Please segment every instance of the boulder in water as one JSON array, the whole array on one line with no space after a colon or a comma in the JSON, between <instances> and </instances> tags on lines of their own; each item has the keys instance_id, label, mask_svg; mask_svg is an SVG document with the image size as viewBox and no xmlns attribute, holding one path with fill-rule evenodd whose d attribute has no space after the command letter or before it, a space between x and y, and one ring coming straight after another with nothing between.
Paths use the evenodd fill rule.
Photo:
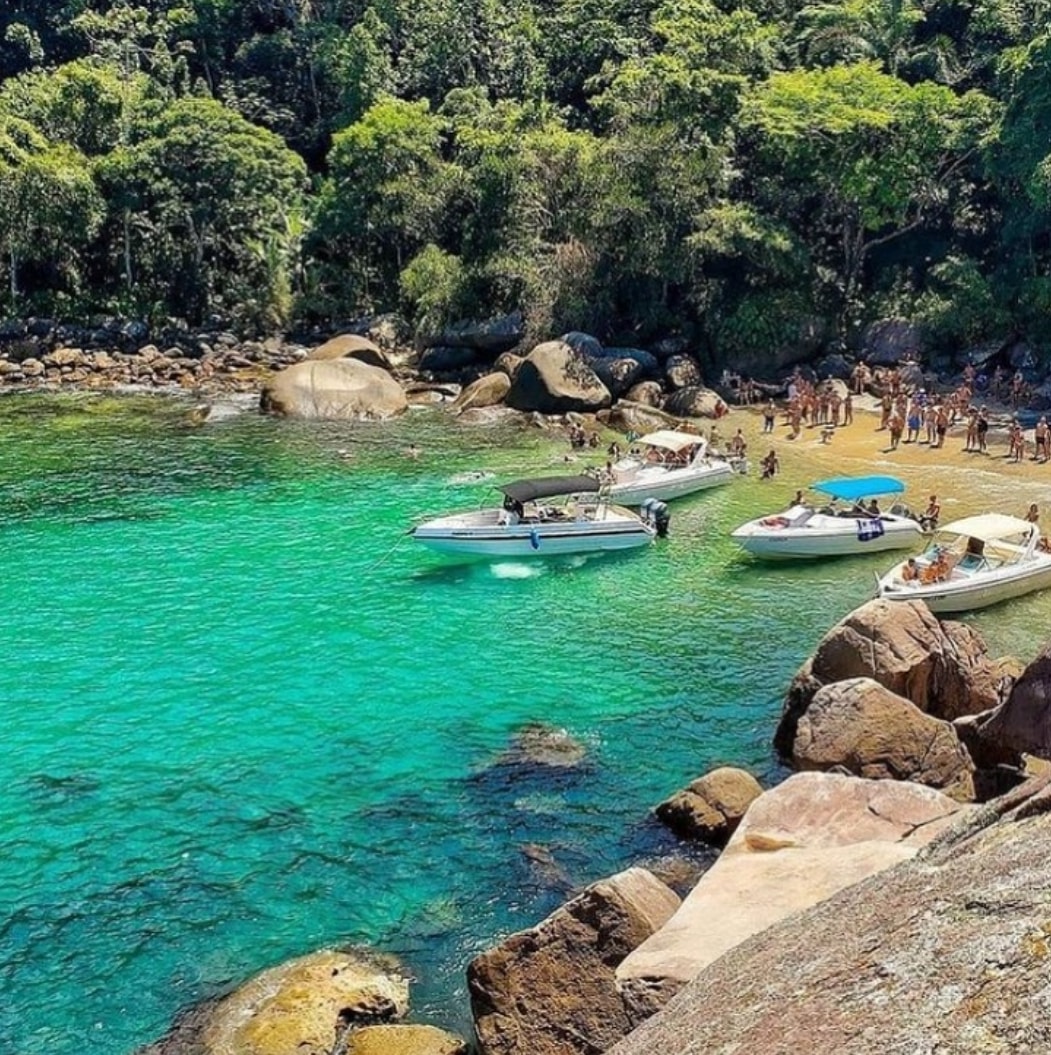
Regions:
<instances>
[{"instance_id":1,"label":"boulder in water","mask_svg":"<svg viewBox=\"0 0 1051 1055\"><path fill-rule=\"evenodd\" d=\"M310 360L294 364L279 372L264 387L261 398L261 409L275 414L308 419L352 420L385 419L404 413L408 405L405 393L387 371L354 359L339 358L327 360Z\"/></svg>"},{"instance_id":2,"label":"boulder in water","mask_svg":"<svg viewBox=\"0 0 1051 1055\"><path fill-rule=\"evenodd\" d=\"M325 360L343 358L354 359L390 371L391 365L386 355L374 342L363 336L352 334L346 334L334 338L313 349L306 357L311 360Z\"/></svg>"}]
</instances>

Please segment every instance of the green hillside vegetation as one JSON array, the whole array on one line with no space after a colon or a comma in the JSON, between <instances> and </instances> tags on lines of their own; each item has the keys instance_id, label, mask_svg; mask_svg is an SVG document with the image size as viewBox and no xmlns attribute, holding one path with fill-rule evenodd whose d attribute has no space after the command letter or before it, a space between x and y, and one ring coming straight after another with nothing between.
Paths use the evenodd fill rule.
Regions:
<instances>
[{"instance_id":1,"label":"green hillside vegetation","mask_svg":"<svg viewBox=\"0 0 1051 1055\"><path fill-rule=\"evenodd\" d=\"M868 320L895 314L922 323L934 347L951 348L1019 332L1040 345L1051 340L1051 3L1045 0L187 0L134 5L117 0L9 0L0 11L0 309L9 314L176 316L197 323L216 313L258 330L396 309L427 330L453 319L522 309L535 336L582 328L623 344L683 333L718 362L746 362L786 343L849 344Z\"/></svg>"}]
</instances>

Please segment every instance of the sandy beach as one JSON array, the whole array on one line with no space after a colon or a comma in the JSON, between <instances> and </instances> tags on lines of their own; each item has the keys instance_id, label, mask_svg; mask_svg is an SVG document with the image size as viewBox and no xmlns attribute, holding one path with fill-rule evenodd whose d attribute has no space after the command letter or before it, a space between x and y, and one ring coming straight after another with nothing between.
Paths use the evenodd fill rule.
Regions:
<instances>
[{"instance_id":1,"label":"sandy beach","mask_svg":"<svg viewBox=\"0 0 1051 1055\"><path fill-rule=\"evenodd\" d=\"M927 443L903 443L894 451L889 449L889 432L877 430L879 419L873 398L865 396L855 408L854 423L838 427L827 444L821 441L821 427L804 427L798 439L789 439L791 432L780 413L774 434L763 434L761 406L736 407L716 425L724 446L740 427L748 440L748 455L754 472L758 473L760 459L773 447L780 461L779 477L770 481L771 489L789 498L796 488L805 488L810 482L835 476L887 474L899 477L906 485L905 502L914 509L923 509L930 494L937 494L942 506L942 523L979 512L997 512L1023 517L1032 501L1041 507L1044 531L1051 530L1051 463L1040 464L1028 458L1020 463L1009 462L1006 428L995 425L989 431L988 453L964 452L965 425L961 421L949 431L942 449L932 449Z\"/></svg>"}]
</instances>

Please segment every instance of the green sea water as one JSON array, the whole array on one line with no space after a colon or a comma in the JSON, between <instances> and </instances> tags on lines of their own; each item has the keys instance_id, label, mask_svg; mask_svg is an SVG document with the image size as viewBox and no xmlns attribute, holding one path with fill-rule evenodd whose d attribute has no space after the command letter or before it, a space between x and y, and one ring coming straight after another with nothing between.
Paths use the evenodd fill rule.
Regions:
<instances>
[{"instance_id":1,"label":"green sea water","mask_svg":"<svg viewBox=\"0 0 1051 1055\"><path fill-rule=\"evenodd\" d=\"M163 1033L177 1011L283 959L332 943L363 943L400 955L414 975L414 1017L450 1028L470 1029L463 967L495 938L538 921L575 887L633 864L660 861L676 849L648 812L655 803L717 763L744 765L768 780L779 774L769 746L787 681L825 629L867 597L886 557L769 569L739 557L726 535L735 524L782 503L796 486L748 478L674 505L670 538L640 552L581 560L455 564L417 548L404 531L420 517L479 505L490 488L468 474L508 477L559 470L566 446L538 430L465 428L430 410L388 426L289 423L241 412L198 428L187 424L187 404L172 398L29 395L0 398L0 528L3 635L0 669L5 776L0 789L0 1053L122 1055ZM548 775L499 762L514 734L534 721L565 730L585 746L584 765ZM996 643L1034 652L1046 621L1046 601L1034 598L980 622Z\"/></svg>"}]
</instances>

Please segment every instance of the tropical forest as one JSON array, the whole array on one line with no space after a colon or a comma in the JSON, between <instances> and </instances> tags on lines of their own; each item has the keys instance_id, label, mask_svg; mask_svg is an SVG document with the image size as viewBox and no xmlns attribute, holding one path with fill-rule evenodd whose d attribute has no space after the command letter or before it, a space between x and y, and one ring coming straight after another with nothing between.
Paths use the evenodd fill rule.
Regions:
<instances>
[{"instance_id":1,"label":"tropical forest","mask_svg":"<svg viewBox=\"0 0 1051 1055\"><path fill-rule=\"evenodd\" d=\"M401 313L419 333L459 320L519 311L533 336L583 329L613 343L637 345L672 333L687 336L710 362L748 361L787 341L848 349L871 320L898 316L922 327L931 348L945 350L1020 334L1038 348L1051 344L1051 9L1046 0L141 0L7 0L0 11L0 313L10 316L180 318L193 325L218 315L254 333L384 311Z\"/></svg>"}]
</instances>

